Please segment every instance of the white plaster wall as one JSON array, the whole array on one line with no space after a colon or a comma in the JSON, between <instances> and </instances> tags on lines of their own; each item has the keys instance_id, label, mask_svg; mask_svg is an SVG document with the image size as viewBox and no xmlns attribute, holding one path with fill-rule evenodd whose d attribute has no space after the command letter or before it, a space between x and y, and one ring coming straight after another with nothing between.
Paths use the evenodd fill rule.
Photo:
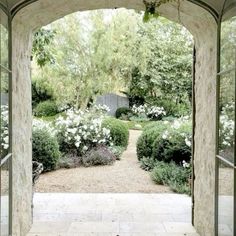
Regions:
<instances>
[{"instance_id":1,"label":"white plaster wall","mask_svg":"<svg viewBox=\"0 0 236 236\"><path fill-rule=\"evenodd\" d=\"M31 38L32 30L47 24L68 14L81 10L88 10L105 8L124 7L131 9L143 10L144 6L141 0L69 0L57 0L56 2L51 0L40 0L22 9L15 17L13 23L13 83L14 87L13 106L14 111L13 126L14 132L13 147L14 163L13 161L14 175L14 206L14 215L13 219L14 229L14 235L25 235L29 229L31 224L31 125L31 103L30 70L30 60ZM161 7L161 11L162 15L174 21L178 21L188 29L194 37L197 51L196 74L196 115L195 152L195 188L194 192L195 198L195 210L194 214L195 222L195 227L202 236L213 235L214 229L214 195L215 189L214 184L215 168L215 105L216 57L216 24L212 16L201 8L186 1L182 1L180 9L181 13L179 18L176 4L167 4Z\"/></svg>"}]
</instances>

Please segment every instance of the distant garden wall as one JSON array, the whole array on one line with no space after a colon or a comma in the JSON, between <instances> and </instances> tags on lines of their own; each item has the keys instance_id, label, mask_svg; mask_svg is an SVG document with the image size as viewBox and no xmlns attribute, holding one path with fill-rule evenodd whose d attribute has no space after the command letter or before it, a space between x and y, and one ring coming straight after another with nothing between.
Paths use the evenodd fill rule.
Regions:
<instances>
[{"instance_id":1,"label":"distant garden wall","mask_svg":"<svg viewBox=\"0 0 236 236\"><path fill-rule=\"evenodd\" d=\"M105 105L109 107L110 108L109 115L114 116L115 116L115 111L116 113L117 108L124 107L129 107L129 99L125 96L121 96L116 94L110 93L111 94L106 94L98 97L96 101L96 105Z\"/></svg>"}]
</instances>

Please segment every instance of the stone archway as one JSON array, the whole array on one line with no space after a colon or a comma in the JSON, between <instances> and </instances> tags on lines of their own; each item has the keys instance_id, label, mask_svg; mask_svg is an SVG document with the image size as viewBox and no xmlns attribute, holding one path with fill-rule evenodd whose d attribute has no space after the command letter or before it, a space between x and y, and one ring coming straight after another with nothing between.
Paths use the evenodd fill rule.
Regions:
<instances>
[{"instance_id":1,"label":"stone archway","mask_svg":"<svg viewBox=\"0 0 236 236\"><path fill-rule=\"evenodd\" d=\"M143 0L103 0L96 1L90 0L72 1L62 0L53 1L49 0L39 0L29 5L16 14L13 20L12 26L13 32L13 90L13 198L13 235L25 235L30 228L32 216L31 205L32 198L31 175L32 168L31 165L31 124L32 120L31 109L31 88L30 69L31 43L32 32L37 28L50 23L66 15L77 11L107 8L124 7L129 9L144 10ZM178 21L190 31L194 37L196 50L195 85L196 114L195 123L195 150L194 155L195 175L194 194L195 198L194 219L194 224L196 228L201 235L214 235L214 215L215 204L214 200L215 190L215 154L216 90L216 75L217 27L216 21L206 10L194 4L187 1L182 1L180 7L180 13L177 5L173 3L163 5L160 10L162 15L167 18L174 21Z\"/></svg>"}]
</instances>

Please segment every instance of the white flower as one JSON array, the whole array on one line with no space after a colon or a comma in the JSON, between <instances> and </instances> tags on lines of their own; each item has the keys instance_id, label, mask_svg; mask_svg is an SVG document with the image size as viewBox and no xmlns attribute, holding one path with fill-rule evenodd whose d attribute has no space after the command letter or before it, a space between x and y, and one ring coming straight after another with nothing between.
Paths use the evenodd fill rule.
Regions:
<instances>
[{"instance_id":1,"label":"white flower","mask_svg":"<svg viewBox=\"0 0 236 236\"><path fill-rule=\"evenodd\" d=\"M3 147L6 151L9 147L9 145L7 144L3 144Z\"/></svg>"},{"instance_id":2,"label":"white flower","mask_svg":"<svg viewBox=\"0 0 236 236\"><path fill-rule=\"evenodd\" d=\"M95 105L93 108L96 112L100 112L107 113L111 110L110 109L107 105L103 104L105 105L98 104L100 105Z\"/></svg>"},{"instance_id":3,"label":"white flower","mask_svg":"<svg viewBox=\"0 0 236 236\"><path fill-rule=\"evenodd\" d=\"M166 130L162 135L163 140L164 139L167 139L169 134L168 130L167 132Z\"/></svg>"},{"instance_id":4,"label":"white flower","mask_svg":"<svg viewBox=\"0 0 236 236\"><path fill-rule=\"evenodd\" d=\"M76 147L79 148L81 143L80 141L77 141L75 144Z\"/></svg>"},{"instance_id":5,"label":"white flower","mask_svg":"<svg viewBox=\"0 0 236 236\"><path fill-rule=\"evenodd\" d=\"M71 128L73 129L67 129L67 132L74 134L78 131L77 130L76 128Z\"/></svg>"},{"instance_id":6,"label":"white flower","mask_svg":"<svg viewBox=\"0 0 236 236\"><path fill-rule=\"evenodd\" d=\"M185 137L185 142L188 147L191 147L192 144L191 141L186 138Z\"/></svg>"},{"instance_id":7,"label":"white flower","mask_svg":"<svg viewBox=\"0 0 236 236\"><path fill-rule=\"evenodd\" d=\"M7 135L6 137L3 138L4 142L7 144L9 143L9 139Z\"/></svg>"},{"instance_id":8,"label":"white flower","mask_svg":"<svg viewBox=\"0 0 236 236\"><path fill-rule=\"evenodd\" d=\"M189 168L190 167L190 163L188 163L185 161L182 162L184 168Z\"/></svg>"},{"instance_id":9,"label":"white flower","mask_svg":"<svg viewBox=\"0 0 236 236\"><path fill-rule=\"evenodd\" d=\"M104 135L109 136L110 134L110 130L106 128L103 128L102 131Z\"/></svg>"},{"instance_id":10,"label":"white flower","mask_svg":"<svg viewBox=\"0 0 236 236\"><path fill-rule=\"evenodd\" d=\"M181 122L179 120L175 120L172 126L172 128L177 129L179 129L181 125Z\"/></svg>"}]
</instances>

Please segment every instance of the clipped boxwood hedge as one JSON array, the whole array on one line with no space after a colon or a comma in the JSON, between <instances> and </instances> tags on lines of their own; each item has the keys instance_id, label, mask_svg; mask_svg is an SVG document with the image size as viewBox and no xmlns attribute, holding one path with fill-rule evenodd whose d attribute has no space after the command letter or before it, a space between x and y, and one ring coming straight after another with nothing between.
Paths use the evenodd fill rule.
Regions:
<instances>
[{"instance_id":1,"label":"clipped boxwood hedge","mask_svg":"<svg viewBox=\"0 0 236 236\"><path fill-rule=\"evenodd\" d=\"M58 109L57 104L53 101L47 100L49 101L45 101L38 104L34 110L34 115L37 117L42 117L53 116L57 114L58 113Z\"/></svg>"},{"instance_id":2,"label":"clipped boxwood hedge","mask_svg":"<svg viewBox=\"0 0 236 236\"><path fill-rule=\"evenodd\" d=\"M136 145L137 151L137 155L139 160L141 160L143 158L151 158L153 153L153 144L156 139L166 130L168 129L168 124L166 124L162 122L156 122L155 124L151 124L147 126L146 125L142 134L139 138L137 142L137 147Z\"/></svg>"},{"instance_id":3,"label":"clipped boxwood hedge","mask_svg":"<svg viewBox=\"0 0 236 236\"><path fill-rule=\"evenodd\" d=\"M178 129L172 129L168 131L168 135L164 140L161 135L157 137L153 144L153 155L152 155L154 159L160 161L169 162L173 161L177 164L182 164L183 161L189 162L191 159L191 146L186 145L186 137L190 137L191 135L191 126L187 125L183 126Z\"/></svg>"},{"instance_id":4,"label":"clipped boxwood hedge","mask_svg":"<svg viewBox=\"0 0 236 236\"><path fill-rule=\"evenodd\" d=\"M131 112L132 114L132 110L130 108L126 107L121 107L117 109L115 115L117 119L118 117L118 119L122 117L123 116L128 116Z\"/></svg>"},{"instance_id":5,"label":"clipped boxwood hedge","mask_svg":"<svg viewBox=\"0 0 236 236\"><path fill-rule=\"evenodd\" d=\"M33 160L43 164L44 171L50 171L55 169L57 165L60 156L59 145L57 141L56 137L52 136L47 130L35 129L37 130L33 130L33 141L32 148L33 156Z\"/></svg>"},{"instance_id":6,"label":"clipped boxwood hedge","mask_svg":"<svg viewBox=\"0 0 236 236\"><path fill-rule=\"evenodd\" d=\"M127 124L117 119L108 117L104 120L102 126L109 129L110 130L111 138L112 141L115 147L116 146L127 147L128 143L129 135L129 130Z\"/></svg>"}]
</instances>

